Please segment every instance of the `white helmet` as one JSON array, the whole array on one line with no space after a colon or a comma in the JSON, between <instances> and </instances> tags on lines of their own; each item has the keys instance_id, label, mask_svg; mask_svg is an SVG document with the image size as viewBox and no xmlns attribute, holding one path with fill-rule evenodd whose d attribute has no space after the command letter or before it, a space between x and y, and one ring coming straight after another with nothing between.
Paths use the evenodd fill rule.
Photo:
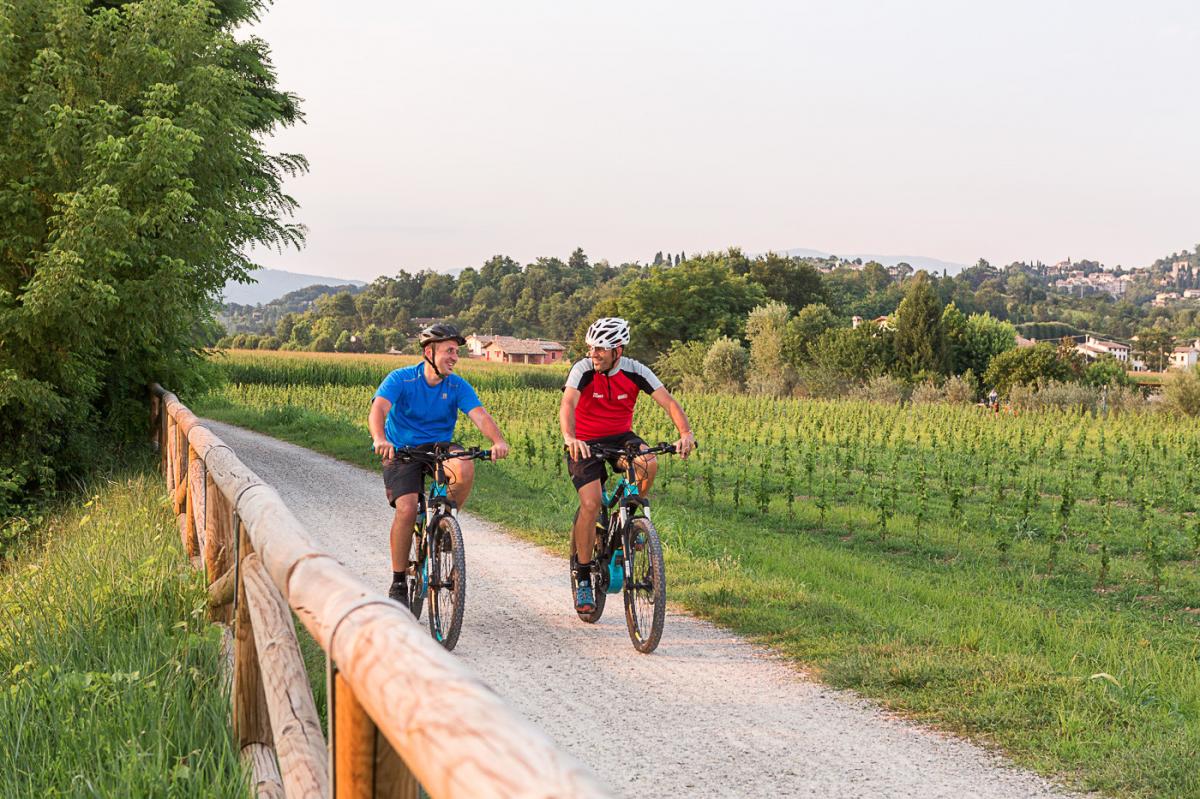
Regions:
<instances>
[{"instance_id":1,"label":"white helmet","mask_svg":"<svg viewBox=\"0 0 1200 799\"><path fill-rule=\"evenodd\" d=\"M592 346L608 349L612 349L621 345L627 345L630 339L628 323L624 319L613 317L607 317L596 320L588 329L585 338L585 343Z\"/></svg>"}]
</instances>

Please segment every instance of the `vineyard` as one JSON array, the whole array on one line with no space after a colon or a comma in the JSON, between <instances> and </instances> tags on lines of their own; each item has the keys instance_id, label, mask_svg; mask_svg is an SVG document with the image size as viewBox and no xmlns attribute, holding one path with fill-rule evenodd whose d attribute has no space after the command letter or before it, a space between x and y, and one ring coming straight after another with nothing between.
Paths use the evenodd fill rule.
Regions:
<instances>
[{"instance_id":1,"label":"vineyard","mask_svg":"<svg viewBox=\"0 0 1200 799\"><path fill-rule=\"evenodd\" d=\"M761 638L821 669L829 680L883 697L900 709L987 736L1043 768L1076 770L1080 758L1096 758L1084 785L1147 796L1169 783L1173 795L1197 794L1182 759L1196 755L1200 706L1196 638L1200 598L1200 523L1195 500L1200 462L1200 431L1194 423L1155 415L1092 415L1056 411L1013 415L953 405L890 406L849 401L772 401L732 395L688 395L680 398L696 432L700 452L687 461L664 457L654 493L676 597L701 613ZM540 530L546 542L568 527L575 501L564 467L557 417L563 370L463 364L459 371L472 382L513 446L513 455L496 469L481 469L478 510ZM268 430L315 422L342 431L355 461L369 462L365 414L376 384L398 360L234 355L224 361L230 383L200 402L201 412L219 417L250 413ZM674 440L673 429L658 406L640 402L634 428L648 441ZM485 444L468 422L457 431L464 444ZM1123 750L1143 746L1146 763ZM1127 759L1122 766L1108 762L1115 751Z\"/></svg>"},{"instance_id":2,"label":"vineyard","mask_svg":"<svg viewBox=\"0 0 1200 799\"><path fill-rule=\"evenodd\" d=\"M726 395L693 395L684 401L702 449L694 460L665 459L657 487L658 495L726 517L758 514L782 532L816 531L849 535L884 550L905 550L952 562L962 558L990 560L999 566L1068 579L1082 588L1149 596L1185 609L1200 604L1200 516L1196 515L1200 448L1200 427L1182 420L1174 425L1136 415L1101 417L1057 411L1010 416L957 405L886 406L864 402L772 400ZM380 358L237 356L228 363L225 399L237 405L278 413L300 408L361 429L366 442L365 409L388 366ZM558 370L468 364L465 372L515 449L506 469L565 503L573 497L565 472L556 415L563 375ZM648 441L675 440L674 429L655 404L639 403L634 428ZM465 443L486 444L464 418L456 435Z\"/></svg>"}]
</instances>

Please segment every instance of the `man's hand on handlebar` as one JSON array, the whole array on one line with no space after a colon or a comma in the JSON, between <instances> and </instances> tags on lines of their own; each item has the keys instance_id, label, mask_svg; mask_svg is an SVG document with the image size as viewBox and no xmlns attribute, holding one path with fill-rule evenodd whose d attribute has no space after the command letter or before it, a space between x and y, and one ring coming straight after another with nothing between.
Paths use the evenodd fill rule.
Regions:
<instances>
[{"instance_id":1,"label":"man's hand on handlebar","mask_svg":"<svg viewBox=\"0 0 1200 799\"><path fill-rule=\"evenodd\" d=\"M577 438L565 438L564 443L571 460L582 460L591 456L591 452L589 447L585 441Z\"/></svg>"},{"instance_id":2,"label":"man's hand on handlebar","mask_svg":"<svg viewBox=\"0 0 1200 799\"><path fill-rule=\"evenodd\" d=\"M502 439L502 440L493 443L491 450L491 460L494 462L504 458L509 454L510 449L508 443Z\"/></svg>"},{"instance_id":3,"label":"man's hand on handlebar","mask_svg":"<svg viewBox=\"0 0 1200 799\"><path fill-rule=\"evenodd\" d=\"M686 459L695 447L695 440L693 432L689 431L681 436L681 437L674 445L677 454L682 458Z\"/></svg>"},{"instance_id":4,"label":"man's hand on handlebar","mask_svg":"<svg viewBox=\"0 0 1200 799\"><path fill-rule=\"evenodd\" d=\"M379 438L373 440L373 449L375 453L385 459L393 459L395 456L395 447L385 438Z\"/></svg>"}]
</instances>

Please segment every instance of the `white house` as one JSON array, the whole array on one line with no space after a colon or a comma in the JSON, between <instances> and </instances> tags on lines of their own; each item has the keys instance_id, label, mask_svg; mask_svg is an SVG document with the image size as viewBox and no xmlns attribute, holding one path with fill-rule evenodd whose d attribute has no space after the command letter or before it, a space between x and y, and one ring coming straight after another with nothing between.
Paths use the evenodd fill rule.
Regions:
<instances>
[{"instance_id":1,"label":"white house","mask_svg":"<svg viewBox=\"0 0 1200 799\"><path fill-rule=\"evenodd\" d=\"M1105 354L1114 356L1121 363L1128 364L1131 350L1130 346L1116 342L1101 340L1089 335L1084 343L1076 345L1076 351L1084 355L1090 362Z\"/></svg>"},{"instance_id":2,"label":"white house","mask_svg":"<svg viewBox=\"0 0 1200 799\"><path fill-rule=\"evenodd\" d=\"M1194 368L1200 360L1200 338L1189 345L1181 346L1174 349L1170 356L1170 368L1185 370Z\"/></svg>"}]
</instances>

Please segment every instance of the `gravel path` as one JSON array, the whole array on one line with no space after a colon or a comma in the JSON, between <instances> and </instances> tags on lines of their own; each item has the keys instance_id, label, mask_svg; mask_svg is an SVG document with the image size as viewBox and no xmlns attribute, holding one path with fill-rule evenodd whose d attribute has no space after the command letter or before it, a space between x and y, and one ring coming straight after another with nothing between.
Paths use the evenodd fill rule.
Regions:
<instances>
[{"instance_id":1,"label":"gravel path","mask_svg":"<svg viewBox=\"0 0 1200 799\"><path fill-rule=\"evenodd\" d=\"M588 626L577 620L571 606L565 560L510 536L497 526L465 514L460 518L467 549L468 598L462 634L455 652L519 712L532 719L622 796L945 797L1066 797L1067 793L973 745L894 719L865 701L807 679L801 671L727 631L671 609L659 650L649 656L637 654L629 643L619 597L614 595L600 624ZM384 592L391 577L386 537L391 513L378 474L230 425L206 422L252 470L275 487L318 544Z\"/></svg>"}]
</instances>

